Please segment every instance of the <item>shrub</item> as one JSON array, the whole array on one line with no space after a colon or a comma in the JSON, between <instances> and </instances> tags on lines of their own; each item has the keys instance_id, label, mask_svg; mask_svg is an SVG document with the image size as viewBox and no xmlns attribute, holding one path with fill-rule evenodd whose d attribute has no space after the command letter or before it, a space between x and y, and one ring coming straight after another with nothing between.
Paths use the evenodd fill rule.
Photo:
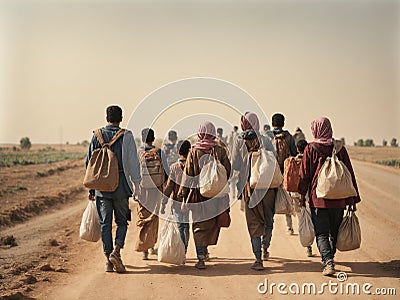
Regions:
<instances>
[{"instance_id":1,"label":"shrub","mask_svg":"<svg viewBox=\"0 0 400 300\"><path fill-rule=\"evenodd\" d=\"M373 140L371 139L366 139L364 143L364 146L367 147L373 147L375 146Z\"/></svg>"},{"instance_id":2,"label":"shrub","mask_svg":"<svg viewBox=\"0 0 400 300\"><path fill-rule=\"evenodd\" d=\"M391 147L398 147L397 139L396 138L392 138L391 142L390 146L391 144Z\"/></svg>"},{"instance_id":3,"label":"shrub","mask_svg":"<svg viewBox=\"0 0 400 300\"><path fill-rule=\"evenodd\" d=\"M21 149L28 150L30 149L32 145L29 138L28 137L24 137L20 139L20 145Z\"/></svg>"}]
</instances>

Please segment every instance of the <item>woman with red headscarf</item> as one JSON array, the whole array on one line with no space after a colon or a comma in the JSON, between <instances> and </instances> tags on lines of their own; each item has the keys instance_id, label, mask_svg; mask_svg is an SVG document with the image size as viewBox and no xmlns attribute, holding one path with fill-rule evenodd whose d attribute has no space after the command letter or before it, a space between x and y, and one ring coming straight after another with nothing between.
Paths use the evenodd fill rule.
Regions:
<instances>
[{"instance_id":1,"label":"woman with red headscarf","mask_svg":"<svg viewBox=\"0 0 400 300\"><path fill-rule=\"evenodd\" d=\"M345 148L340 142L333 139L333 131L329 119L323 117L311 122L311 130L315 140L306 146L303 156L300 169L300 180L298 189L301 196L300 205L305 205L305 195L309 193L311 213L315 231L317 244L324 266L323 275L329 276L335 274L334 263L334 257L336 250L336 244L339 227L343 218L344 208L348 205L354 210L357 203L361 201L358 191L355 177L348 153ZM338 159L343 162L350 172L352 177L353 185L357 192L357 196L343 199L328 199L318 198L316 192L318 174L325 160L325 158L331 156L334 146L336 147Z\"/></svg>"},{"instance_id":2,"label":"woman with red headscarf","mask_svg":"<svg viewBox=\"0 0 400 300\"><path fill-rule=\"evenodd\" d=\"M243 131L241 135L235 142L232 155L232 165L233 169L239 171L239 178L238 189L241 196L245 203L245 213L248 230L251 240L252 247L256 260L250 267L255 270L264 270L263 260L268 260L269 256L268 248L269 248L273 230L275 199L275 189L251 189L249 183L249 174L250 170L249 163L249 152L257 151L260 147L264 147L269 151L275 152L273 146L269 137L263 136L259 133L259 120L257 114L250 112L246 112L241 118L241 127ZM253 203L256 203L255 207Z\"/></svg>"},{"instance_id":3,"label":"woman with red headscarf","mask_svg":"<svg viewBox=\"0 0 400 300\"><path fill-rule=\"evenodd\" d=\"M192 226L198 261L195 266L197 269L206 269L205 260L209 260L208 249L208 245L216 245L218 240L220 229L218 221L218 215L229 208L229 197L227 193L211 198L206 198L200 194L199 183L199 177L201 169L204 165L210 155L216 156L220 163L224 166L228 181L231 171L231 166L226 149L217 143L215 126L210 122L205 122L200 125L197 136L198 140L190 151L187 158L180 189L178 195L186 205L185 209L190 209L192 212L193 226Z\"/></svg>"}]
</instances>

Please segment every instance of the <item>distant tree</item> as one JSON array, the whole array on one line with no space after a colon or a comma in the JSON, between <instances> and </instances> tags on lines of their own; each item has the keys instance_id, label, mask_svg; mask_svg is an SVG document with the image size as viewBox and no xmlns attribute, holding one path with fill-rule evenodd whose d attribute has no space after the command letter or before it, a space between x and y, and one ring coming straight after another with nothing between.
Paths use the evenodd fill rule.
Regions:
<instances>
[{"instance_id":1,"label":"distant tree","mask_svg":"<svg viewBox=\"0 0 400 300\"><path fill-rule=\"evenodd\" d=\"M69 145L69 141L68 142L67 140L66 145Z\"/></svg>"},{"instance_id":2,"label":"distant tree","mask_svg":"<svg viewBox=\"0 0 400 300\"><path fill-rule=\"evenodd\" d=\"M30 139L28 137L24 137L20 139L20 145L21 149L28 150L30 149L32 145Z\"/></svg>"},{"instance_id":3,"label":"distant tree","mask_svg":"<svg viewBox=\"0 0 400 300\"><path fill-rule=\"evenodd\" d=\"M390 146L391 144L391 147L398 147L399 146L397 142L397 139L396 138L392 138L391 142Z\"/></svg>"},{"instance_id":4,"label":"distant tree","mask_svg":"<svg viewBox=\"0 0 400 300\"><path fill-rule=\"evenodd\" d=\"M386 147L388 143L385 139L383 139L382 144L382 146Z\"/></svg>"},{"instance_id":5,"label":"distant tree","mask_svg":"<svg viewBox=\"0 0 400 300\"><path fill-rule=\"evenodd\" d=\"M375 146L373 140L371 139L366 139L364 143L364 146L367 147L373 147Z\"/></svg>"},{"instance_id":6,"label":"distant tree","mask_svg":"<svg viewBox=\"0 0 400 300\"><path fill-rule=\"evenodd\" d=\"M87 140L83 140L85 141L82 141L81 145L85 147L86 147L90 144L89 143Z\"/></svg>"},{"instance_id":7,"label":"distant tree","mask_svg":"<svg viewBox=\"0 0 400 300\"><path fill-rule=\"evenodd\" d=\"M364 146L364 140L363 139L359 139L357 142L357 146L362 147Z\"/></svg>"},{"instance_id":8,"label":"distant tree","mask_svg":"<svg viewBox=\"0 0 400 300\"><path fill-rule=\"evenodd\" d=\"M345 145L345 138L343 136L341 139L342 144Z\"/></svg>"}]
</instances>

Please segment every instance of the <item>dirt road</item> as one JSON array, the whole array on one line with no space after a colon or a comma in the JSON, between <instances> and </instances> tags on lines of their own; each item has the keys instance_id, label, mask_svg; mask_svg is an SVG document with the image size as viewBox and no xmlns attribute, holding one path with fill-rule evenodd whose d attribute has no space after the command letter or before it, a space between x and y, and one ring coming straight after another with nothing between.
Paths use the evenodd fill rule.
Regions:
<instances>
[{"instance_id":1,"label":"dirt road","mask_svg":"<svg viewBox=\"0 0 400 300\"><path fill-rule=\"evenodd\" d=\"M244 215L237 202L232 208L232 223L230 229L223 229L217 246L210 248L211 259L206 270L198 270L193 267L195 260L194 242L190 240L186 266L171 266L158 263L155 256L149 261L141 261L140 254L133 251L136 233L133 221L129 229L125 248L122 253L128 272L125 274L103 273L104 260L100 242L94 244L82 241L77 238L79 225L80 213L84 206L80 203L65 209L64 214L67 221L65 231L60 226L63 218L59 212L57 220L53 225L55 231L62 232L70 230L76 235L65 240L66 250L70 255L67 264L70 273L60 273L49 282L42 282L29 296L41 299L185 299L189 297L195 299L283 299L291 295L281 295L275 286L265 294L260 294L257 290L258 285L267 280L269 290L273 283L298 284L301 292L303 283L315 283L318 294L323 283L341 283L335 278L328 278L321 275L322 269L319 256L308 258L300 244L297 235L289 236L285 233L285 221L282 215L275 215L275 226L270 250L271 258L265 264L266 270L262 272L253 271L249 267L253 260L249 238L245 223ZM397 197L400 193L400 170L392 169L364 162L353 161L363 202L358 206L358 214L362 228L362 248L351 252L338 252L336 258L338 271L346 272L348 277L343 283L357 283L361 286L366 283L372 284L369 290L372 294L377 292L376 288L396 288L397 296L387 296L370 295L367 299L397 299L400 292L400 242L398 237L400 232L400 201ZM314 295L320 299L340 299L344 297L340 292L333 294L325 287L324 295ZM29 220L31 224L55 217L47 216ZM366 295L361 290L361 295L350 296L359 299L365 299ZM296 299L305 299L310 296L299 294ZM22 224L8 231L20 230ZM52 226L49 221L42 226ZM318 253L314 243L313 252ZM291 293L287 286L284 291ZM298 221L294 218L296 227Z\"/></svg>"}]
</instances>

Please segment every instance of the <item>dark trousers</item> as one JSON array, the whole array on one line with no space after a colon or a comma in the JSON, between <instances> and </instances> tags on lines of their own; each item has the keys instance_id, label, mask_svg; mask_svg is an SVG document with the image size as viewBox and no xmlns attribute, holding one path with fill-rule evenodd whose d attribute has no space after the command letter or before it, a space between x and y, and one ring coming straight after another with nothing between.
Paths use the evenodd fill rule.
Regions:
<instances>
[{"instance_id":1,"label":"dark trousers","mask_svg":"<svg viewBox=\"0 0 400 300\"><path fill-rule=\"evenodd\" d=\"M312 222L313 222L316 236L316 240L319 251L321 255L322 261L325 265L330 262L334 262L334 256L336 252L336 246L338 231L343 218L344 208L311 208Z\"/></svg>"}]
</instances>

